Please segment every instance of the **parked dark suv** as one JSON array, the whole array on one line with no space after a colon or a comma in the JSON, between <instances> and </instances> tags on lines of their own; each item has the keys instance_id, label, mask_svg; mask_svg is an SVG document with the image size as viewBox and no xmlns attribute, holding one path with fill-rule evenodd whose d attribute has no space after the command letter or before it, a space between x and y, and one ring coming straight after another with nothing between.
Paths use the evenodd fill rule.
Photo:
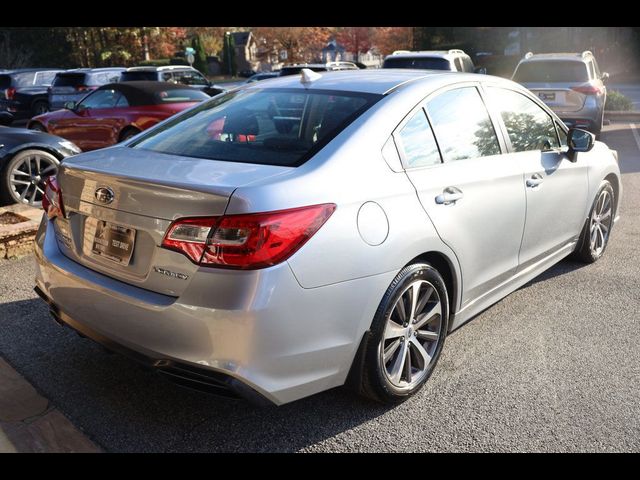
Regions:
<instances>
[{"instance_id":1,"label":"parked dark suv","mask_svg":"<svg viewBox=\"0 0 640 480\"><path fill-rule=\"evenodd\" d=\"M22 119L28 119L32 117L49 111L49 104L47 96L47 89L51 84L56 74L62 70L46 69L17 69L0 73L0 111L10 112L15 120Z\"/></svg>"},{"instance_id":2,"label":"parked dark suv","mask_svg":"<svg viewBox=\"0 0 640 480\"><path fill-rule=\"evenodd\" d=\"M221 92L222 90L213 86L211 82L200 72L196 69L185 65L169 65L167 66L145 66L128 68L122 75L121 81L159 81L183 84L201 90L210 95L215 95Z\"/></svg>"},{"instance_id":3,"label":"parked dark suv","mask_svg":"<svg viewBox=\"0 0 640 480\"><path fill-rule=\"evenodd\" d=\"M126 69L119 67L112 67L108 68L85 68L70 70L57 74L49 91L49 102L51 110L55 110L63 108L66 103L72 101L78 102L88 93L105 84L116 82L120 81L120 75Z\"/></svg>"}]
</instances>

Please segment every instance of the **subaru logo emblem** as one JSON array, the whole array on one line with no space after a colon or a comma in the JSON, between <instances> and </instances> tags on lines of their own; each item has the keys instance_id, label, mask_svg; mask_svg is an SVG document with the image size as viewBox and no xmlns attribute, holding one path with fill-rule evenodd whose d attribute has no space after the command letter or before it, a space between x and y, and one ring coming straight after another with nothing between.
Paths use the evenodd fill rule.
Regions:
<instances>
[{"instance_id":1,"label":"subaru logo emblem","mask_svg":"<svg viewBox=\"0 0 640 480\"><path fill-rule=\"evenodd\" d=\"M104 204L110 204L114 199L114 192L110 188L106 187L101 187L96 190L94 195L97 202Z\"/></svg>"}]
</instances>

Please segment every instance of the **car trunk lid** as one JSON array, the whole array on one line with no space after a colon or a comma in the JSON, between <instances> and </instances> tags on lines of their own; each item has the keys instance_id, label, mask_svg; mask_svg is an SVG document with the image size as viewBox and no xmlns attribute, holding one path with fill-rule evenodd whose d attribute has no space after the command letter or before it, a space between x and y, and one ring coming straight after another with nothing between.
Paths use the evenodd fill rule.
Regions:
<instances>
[{"instance_id":1,"label":"car trunk lid","mask_svg":"<svg viewBox=\"0 0 640 480\"><path fill-rule=\"evenodd\" d=\"M573 112L580 111L584 106L587 96L583 93L577 91L572 88L582 86L584 82L578 82L569 84L564 82L560 84L554 83L528 83L523 85L530 90L530 91L557 113L560 112Z\"/></svg>"},{"instance_id":2,"label":"car trunk lid","mask_svg":"<svg viewBox=\"0 0 640 480\"><path fill-rule=\"evenodd\" d=\"M64 254L81 264L106 275L148 290L168 295L179 296L199 267L181 253L161 248L162 240L172 221L178 218L223 215L234 189L254 181L287 172L290 168L189 158L124 147L113 147L70 158L62 164L58 176L66 218L57 218L54 226L59 245Z\"/></svg>"}]
</instances>

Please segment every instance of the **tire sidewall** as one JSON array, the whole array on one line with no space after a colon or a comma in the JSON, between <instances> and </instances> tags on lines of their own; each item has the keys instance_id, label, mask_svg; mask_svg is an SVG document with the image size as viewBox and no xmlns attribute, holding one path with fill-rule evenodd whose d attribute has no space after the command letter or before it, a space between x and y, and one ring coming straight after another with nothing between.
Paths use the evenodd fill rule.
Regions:
<instances>
[{"instance_id":1,"label":"tire sidewall","mask_svg":"<svg viewBox=\"0 0 640 480\"><path fill-rule=\"evenodd\" d=\"M615 209L616 199L614 190L610 182L605 179L601 184L594 198L585 226L581 248L583 256L587 258L591 263L596 261L603 256L607 248L614 225L614 217L612 220L607 239L600 254L596 255L592 252L590 244L590 233L591 219L598 202L600 196L603 191L607 190L611 196L612 200L612 217L615 216Z\"/></svg>"},{"instance_id":2,"label":"tire sidewall","mask_svg":"<svg viewBox=\"0 0 640 480\"><path fill-rule=\"evenodd\" d=\"M430 265L421 263L408 266L400 272L385 294L372 323L372 339L366 359L367 365L371 370L369 376L378 395L384 401L398 402L403 401L422 388L431 375L436 365L443 347L448 328L449 312L448 295L444 281L439 273ZM423 378L420 382L410 389L400 389L391 384L384 372L384 367L381 363L381 351L386 324L396 302L408 286L416 280L425 280L434 286L440 298L442 311L442 324L437 346L431 361Z\"/></svg>"}]
</instances>

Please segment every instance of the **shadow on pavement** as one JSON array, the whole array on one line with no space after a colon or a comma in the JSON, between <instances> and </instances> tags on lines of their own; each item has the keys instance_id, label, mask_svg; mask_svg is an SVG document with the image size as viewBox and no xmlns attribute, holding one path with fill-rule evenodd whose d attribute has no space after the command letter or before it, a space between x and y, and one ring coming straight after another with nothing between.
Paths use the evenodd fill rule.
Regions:
<instances>
[{"instance_id":1,"label":"shadow on pavement","mask_svg":"<svg viewBox=\"0 0 640 480\"><path fill-rule=\"evenodd\" d=\"M602 133L602 141L612 148L618 149L619 155L619 166L622 174L640 172L640 153L633 137L633 133L629 127L622 129L610 130ZM633 151L635 155L630 157L626 152Z\"/></svg>"},{"instance_id":2,"label":"shadow on pavement","mask_svg":"<svg viewBox=\"0 0 640 480\"><path fill-rule=\"evenodd\" d=\"M93 440L109 451L205 451L209 452L262 451L295 451L329 438L385 413L390 408L366 400L343 388L334 389L281 407L258 408L242 400L228 400L179 387L122 356L108 353L90 340L81 338L68 328L59 327L49 316L47 308L39 298L0 304L0 354Z\"/></svg>"}]
</instances>

